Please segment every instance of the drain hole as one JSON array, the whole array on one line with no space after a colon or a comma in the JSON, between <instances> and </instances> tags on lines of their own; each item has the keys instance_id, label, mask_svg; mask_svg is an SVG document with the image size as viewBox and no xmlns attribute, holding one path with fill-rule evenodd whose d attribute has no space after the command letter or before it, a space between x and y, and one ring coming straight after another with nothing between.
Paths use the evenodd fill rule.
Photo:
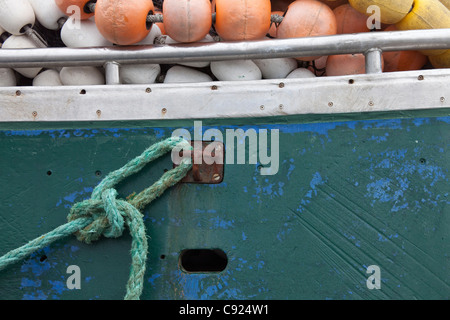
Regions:
<instances>
[{"instance_id":1,"label":"drain hole","mask_svg":"<svg viewBox=\"0 0 450 320\"><path fill-rule=\"evenodd\" d=\"M191 249L182 251L180 255L179 262L182 269L187 272L219 272L224 271L228 263L228 259L224 251L217 249Z\"/></svg>"}]
</instances>

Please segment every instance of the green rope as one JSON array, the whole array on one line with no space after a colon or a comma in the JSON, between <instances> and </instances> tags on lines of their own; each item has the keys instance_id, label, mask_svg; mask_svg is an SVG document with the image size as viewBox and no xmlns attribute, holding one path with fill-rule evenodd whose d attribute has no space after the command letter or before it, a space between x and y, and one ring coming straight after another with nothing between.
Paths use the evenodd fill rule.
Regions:
<instances>
[{"instance_id":1,"label":"green rope","mask_svg":"<svg viewBox=\"0 0 450 320\"><path fill-rule=\"evenodd\" d=\"M153 200L163 194L165 190L171 187L183 179L192 167L190 158L183 158L179 166L166 172L158 181L128 201L117 199L118 193L113 187L127 177L140 171L144 166L174 149L193 149L187 141L180 138L171 137L152 146L121 168L108 174L93 191L90 199L77 203L73 205L68 216L68 222L20 247L9 252L0 258L0 270L27 257L34 252L43 248L58 240L75 233L78 240L88 244L99 239L102 235L108 238L116 238L121 236L126 225L129 229L132 239L131 255L132 259L129 278L126 288L127 292L125 298L127 300L138 300L143 290L144 277L148 250L148 246L144 222L140 211Z\"/></svg>"}]
</instances>

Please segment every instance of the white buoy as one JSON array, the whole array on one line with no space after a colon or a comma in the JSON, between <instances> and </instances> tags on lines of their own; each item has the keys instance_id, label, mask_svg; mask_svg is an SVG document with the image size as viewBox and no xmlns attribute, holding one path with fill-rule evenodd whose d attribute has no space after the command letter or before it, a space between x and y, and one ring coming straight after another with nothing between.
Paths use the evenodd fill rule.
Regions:
<instances>
[{"instance_id":1,"label":"white buoy","mask_svg":"<svg viewBox=\"0 0 450 320\"><path fill-rule=\"evenodd\" d=\"M63 85L60 78L60 74L58 71L51 69L42 72L37 75L33 80L33 86L61 86Z\"/></svg>"},{"instance_id":2,"label":"white buoy","mask_svg":"<svg viewBox=\"0 0 450 320\"><path fill-rule=\"evenodd\" d=\"M262 79L262 75L261 71L258 67L253 61L249 60L232 60L228 61L215 61L211 62L211 70L218 80L223 81L237 81L258 80Z\"/></svg>"},{"instance_id":3,"label":"white buoy","mask_svg":"<svg viewBox=\"0 0 450 320\"><path fill-rule=\"evenodd\" d=\"M55 2L55 0L28 0L33 8L37 20L46 28L52 30L58 30L60 27L59 22L61 18L67 17L67 15L62 12L58 7Z\"/></svg>"},{"instance_id":4,"label":"white buoy","mask_svg":"<svg viewBox=\"0 0 450 320\"><path fill-rule=\"evenodd\" d=\"M61 39L66 46L74 48L79 47L93 47L112 46L112 44L101 35L96 26L94 21L90 19L84 20L79 20L74 16L70 16L63 26L61 30Z\"/></svg>"},{"instance_id":5,"label":"white buoy","mask_svg":"<svg viewBox=\"0 0 450 320\"><path fill-rule=\"evenodd\" d=\"M36 44L28 37L24 35L11 35L3 44L2 48L7 49L18 49L33 48L37 48ZM34 78L43 68L38 67L36 68L14 68L17 72L28 78Z\"/></svg>"},{"instance_id":6,"label":"white buoy","mask_svg":"<svg viewBox=\"0 0 450 320\"><path fill-rule=\"evenodd\" d=\"M17 82L17 79L15 74L13 70L9 68L0 68L0 87L3 87L16 86Z\"/></svg>"},{"instance_id":7,"label":"white buoy","mask_svg":"<svg viewBox=\"0 0 450 320\"><path fill-rule=\"evenodd\" d=\"M19 35L25 32L24 27L28 26L32 27L35 22L35 16L33 8L28 0L0 0L0 24L5 30L14 35Z\"/></svg>"},{"instance_id":8,"label":"white buoy","mask_svg":"<svg viewBox=\"0 0 450 320\"><path fill-rule=\"evenodd\" d=\"M262 59L252 60L258 66L262 73L262 77L265 79L279 79L286 78L286 76L298 67L298 63L296 59L292 58L277 58L273 59Z\"/></svg>"},{"instance_id":9,"label":"white buoy","mask_svg":"<svg viewBox=\"0 0 450 320\"><path fill-rule=\"evenodd\" d=\"M70 85L100 85L105 84L105 78L102 72L98 69L94 67L63 67L60 72L60 77L62 84L67 86Z\"/></svg>"},{"instance_id":10,"label":"white buoy","mask_svg":"<svg viewBox=\"0 0 450 320\"><path fill-rule=\"evenodd\" d=\"M286 78L314 78L316 77L313 72L305 68L297 68L289 74Z\"/></svg>"},{"instance_id":11,"label":"white buoy","mask_svg":"<svg viewBox=\"0 0 450 320\"><path fill-rule=\"evenodd\" d=\"M186 83L209 82L214 80L208 75L204 73L194 69L188 67L182 66L174 66L167 71L165 78L164 83Z\"/></svg>"},{"instance_id":12,"label":"white buoy","mask_svg":"<svg viewBox=\"0 0 450 320\"><path fill-rule=\"evenodd\" d=\"M161 68L159 64L143 64L141 65L121 65L120 69L120 73L121 83L126 84L150 84L155 82L161 71Z\"/></svg>"}]
</instances>

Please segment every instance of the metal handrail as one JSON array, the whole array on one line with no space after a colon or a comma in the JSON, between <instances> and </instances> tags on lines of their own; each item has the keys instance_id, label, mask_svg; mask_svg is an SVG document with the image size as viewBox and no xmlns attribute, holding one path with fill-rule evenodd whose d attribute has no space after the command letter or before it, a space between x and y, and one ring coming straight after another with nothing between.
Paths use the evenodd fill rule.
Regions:
<instances>
[{"instance_id":1,"label":"metal handrail","mask_svg":"<svg viewBox=\"0 0 450 320\"><path fill-rule=\"evenodd\" d=\"M21 67L52 67L75 66L103 66L108 63L129 64L159 63L164 64L183 62L216 61L246 59L259 59L289 57L300 57L360 53L366 54L366 73L381 73L381 53L387 51L445 49L450 49L450 29L442 29L381 32L373 32L287 39L278 39L238 42L220 42L185 44L133 46L120 46L85 48L66 48L0 49L0 67L16 68ZM114 72L118 72L118 68L106 68ZM116 79L117 75L110 75L109 78Z\"/></svg>"}]
</instances>

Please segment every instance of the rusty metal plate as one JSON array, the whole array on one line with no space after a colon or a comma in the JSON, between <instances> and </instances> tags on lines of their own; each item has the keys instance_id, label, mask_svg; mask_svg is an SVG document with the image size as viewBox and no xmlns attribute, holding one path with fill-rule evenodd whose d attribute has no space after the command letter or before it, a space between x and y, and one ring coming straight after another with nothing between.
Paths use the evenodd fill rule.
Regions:
<instances>
[{"instance_id":1,"label":"rusty metal plate","mask_svg":"<svg viewBox=\"0 0 450 320\"><path fill-rule=\"evenodd\" d=\"M225 155L223 143L218 141L190 141L194 149L191 154L193 167L181 182L184 183L207 184L218 184L223 181L224 173L224 155ZM181 151L179 156L183 156L183 151ZM211 143L213 143L215 144L207 148ZM174 168L178 165L174 164Z\"/></svg>"}]
</instances>

